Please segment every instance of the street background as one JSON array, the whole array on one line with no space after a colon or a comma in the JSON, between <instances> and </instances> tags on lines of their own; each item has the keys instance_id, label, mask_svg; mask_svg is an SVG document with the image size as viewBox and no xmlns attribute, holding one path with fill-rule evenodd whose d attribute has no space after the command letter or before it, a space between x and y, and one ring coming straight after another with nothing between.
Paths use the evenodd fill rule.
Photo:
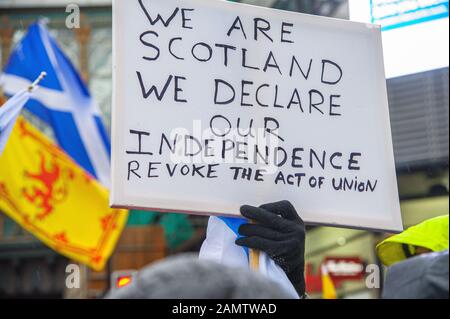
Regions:
<instances>
[{"instance_id":1,"label":"street background","mask_svg":"<svg viewBox=\"0 0 450 319\"><path fill-rule=\"evenodd\" d=\"M101 298L107 289L116 285L121 276L125 278L134 271L150 263L180 252L198 252L205 235L207 217L192 216L131 211L127 223L113 255L103 271L96 272L80 264L81 287L76 289L66 287L66 266L74 262L48 248L0 211L0 297L75 298ZM446 28L431 28L427 37L446 46L447 64L434 64L436 58L414 50L400 54L413 55L419 69L415 69L406 64L403 69L394 69L387 81L391 120L403 222L405 228L435 216L448 214L449 208L448 152L449 148L448 55L448 10L446 16L435 20L444 21ZM52 0L0 0L0 49L1 65L5 66L12 50L25 34L29 25L41 17L47 18L50 32L87 84L93 97L100 107L102 118L109 133L111 124L112 58L111 0L77 0L81 14L81 28L68 29L66 25L66 6L74 1ZM330 263L350 275L343 279L334 278L334 284L339 298L379 298L382 285L378 288L367 288L364 271L369 264L379 265L383 277L384 270L375 254L375 245L390 234L325 227L308 227L306 243L306 270L307 290L312 298L321 298L322 282L319 270L322 263ZM239 2L343 19L351 18L351 2L344 0L251 0ZM51 139L56 140L52 128L25 109L24 116ZM395 59L407 60L407 56L387 59L397 66ZM384 48L390 52L398 52L399 48ZM448 9L448 1L435 1L445 3ZM441 37L446 34L447 42ZM400 31L409 26L402 26Z\"/></svg>"}]
</instances>

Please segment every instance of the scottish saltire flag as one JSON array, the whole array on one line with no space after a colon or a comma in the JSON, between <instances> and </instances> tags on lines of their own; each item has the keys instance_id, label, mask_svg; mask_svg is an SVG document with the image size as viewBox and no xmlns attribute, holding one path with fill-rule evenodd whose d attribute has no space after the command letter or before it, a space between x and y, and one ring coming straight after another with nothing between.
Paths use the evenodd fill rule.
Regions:
<instances>
[{"instance_id":1,"label":"scottish saltire flag","mask_svg":"<svg viewBox=\"0 0 450 319\"><path fill-rule=\"evenodd\" d=\"M8 138L21 111L24 105L26 104L30 97L30 93L27 89L23 89L9 99L3 106L0 106L0 157L5 147L8 139Z\"/></svg>"},{"instance_id":2,"label":"scottish saltire flag","mask_svg":"<svg viewBox=\"0 0 450 319\"><path fill-rule=\"evenodd\" d=\"M69 60L49 33L44 23L38 22L30 26L27 33L14 49L1 77L0 82L6 95L11 96L28 86L43 70L48 74L40 84L40 88L25 105L26 109L52 127L59 145L81 166L104 185L109 187L110 179L110 143L101 119L99 109L79 75Z\"/></svg>"}]
</instances>

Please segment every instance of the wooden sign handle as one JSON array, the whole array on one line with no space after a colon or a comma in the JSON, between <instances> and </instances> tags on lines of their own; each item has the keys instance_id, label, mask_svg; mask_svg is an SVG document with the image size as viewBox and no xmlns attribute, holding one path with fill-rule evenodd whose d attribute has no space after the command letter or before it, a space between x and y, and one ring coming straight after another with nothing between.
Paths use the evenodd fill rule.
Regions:
<instances>
[{"instance_id":1,"label":"wooden sign handle","mask_svg":"<svg viewBox=\"0 0 450 319\"><path fill-rule=\"evenodd\" d=\"M260 254L259 250L253 249L249 249L249 259L250 269L257 272L259 271L259 260ZM250 220L249 221L250 223L254 223L254 221Z\"/></svg>"},{"instance_id":2,"label":"wooden sign handle","mask_svg":"<svg viewBox=\"0 0 450 319\"><path fill-rule=\"evenodd\" d=\"M259 260L260 254L259 250L251 249L249 249L249 259L250 269L257 272L259 271Z\"/></svg>"}]
</instances>

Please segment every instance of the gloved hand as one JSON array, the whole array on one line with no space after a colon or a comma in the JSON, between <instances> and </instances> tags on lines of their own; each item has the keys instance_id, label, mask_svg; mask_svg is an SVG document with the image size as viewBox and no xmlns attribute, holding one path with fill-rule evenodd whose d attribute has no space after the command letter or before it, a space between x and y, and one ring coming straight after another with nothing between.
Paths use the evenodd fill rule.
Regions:
<instances>
[{"instance_id":1,"label":"gloved hand","mask_svg":"<svg viewBox=\"0 0 450 319\"><path fill-rule=\"evenodd\" d=\"M304 265L305 229L304 223L297 213L295 209L289 201L281 201L279 202L266 204L259 207L260 208L247 205L242 206L240 210L243 216L253 221L253 224L242 224L238 230L241 236L246 236L236 240L236 244L265 252L271 258L282 268L295 288L300 297L304 297L305 291Z\"/></svg>"}]
</instances>

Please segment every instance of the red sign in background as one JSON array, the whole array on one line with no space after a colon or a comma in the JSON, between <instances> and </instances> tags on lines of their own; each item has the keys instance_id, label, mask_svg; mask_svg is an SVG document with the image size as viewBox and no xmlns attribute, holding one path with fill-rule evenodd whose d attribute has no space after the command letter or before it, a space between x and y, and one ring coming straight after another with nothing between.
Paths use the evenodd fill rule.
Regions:
<instances>
[{"instance_id":1,"label":"red sign in background","mask_svg":"<svg viewBox=\"0 0 450 319\"><path fill-rule=\"evenodd\" d=\"M355 281L364 279L365 271L365 263L360 257L326 257L322 263L326 267L331 278L336 288L339 288L344 281ZM306 264L306 280L307 290L309 293L322 292L322 280L321 267L314 273L312 264Z\"/></svg>"}]
</instances>

